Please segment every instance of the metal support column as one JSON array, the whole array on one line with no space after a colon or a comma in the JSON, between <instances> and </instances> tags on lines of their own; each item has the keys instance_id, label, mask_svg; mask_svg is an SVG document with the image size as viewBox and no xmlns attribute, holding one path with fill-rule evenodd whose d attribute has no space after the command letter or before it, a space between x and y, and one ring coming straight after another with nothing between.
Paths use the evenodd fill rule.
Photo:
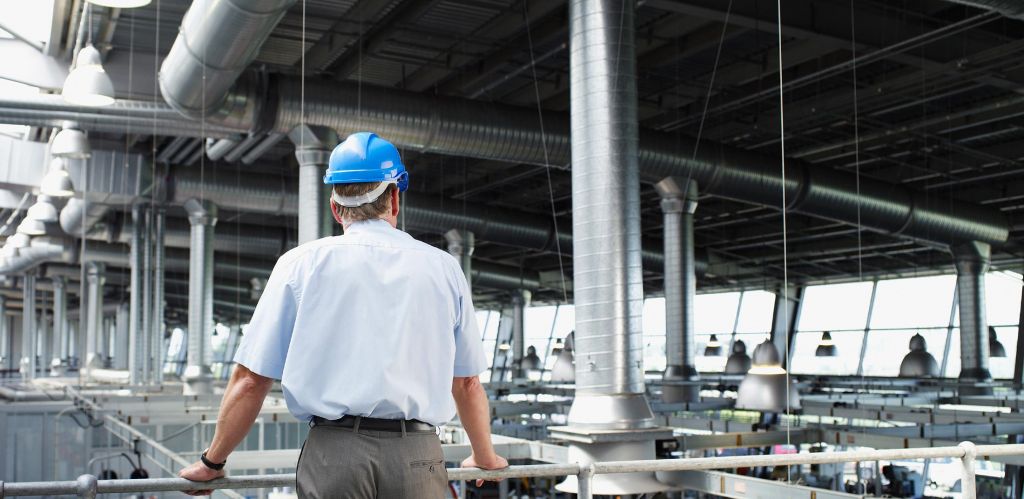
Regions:
<instances>
[{"instance_id":1,"label":"metal support column","mask_svg":"<svg viewBox=\"0 0 1024 499\"><path fill-rule=\"evenodd\" d=\"M475 236L473 232L465 230L455 229L451 229L444 234L447 244L447 251L459 261L467 281L472 291L472 255L475 250Z\"/></svg>"},{"instance_id":2,"label":"metal support column","mask_svg":"<svg viewBox=\"0 0 1024 499\"><path fill-rule=\"evenodd\" d=\"M37 339L35 294L36 290L36 281L35 270L25 272L23 287L22 353L21 366L22 376L25 381L30 381L35 378L36 368L36 343Z\"/></svg>"},{"instance_id":3,"label":"metal support column","mask_svg":"<svg viewBox=\"0 0 1024 499\"><path fill-rule=\"evenodd\" d=\"M323 127L298 125L290 132L289 136L296 147L295 155L299 165L299 186L298 243L301 244L330 235L333 231L333 219L330 215L330 206L328 195L329 189L322 181L332 149L338 142L337 134L333 130Z\"/></svg>"},{"instance_id":4,"label":"metal support column","mask_svg":"<svg viewBox=\"0 0 1024 499\"><path fill-rule=\"evenodd\" d=\"M961 351L961 366L960 381L964 383L959 390L960 394L991 394L991 387L973 384L991 382L991 375L988 367L989 361L988 327L986 318L985 283L985 274L989 267L991 248L987 243L973 242L954 247L953 250L957 272L957 287L959 300Z\"/></svg>"},{"instance_id":5,"label":"metal support column","mask_svg":"<svg viewBox=\"0 0 1024 499\"><path fill-rule=\"evenodd\" d=\"M10 359L12 357L11 346L12 335L9 326L9 321L6 315L7 304L5 296L0 296L0 369L9 369Z\"/></svg>"},{"instance_id":6,"label":"metal support column","mask_svg":"<svg viewBox=\"0 0 1024 499\"><path fill-rule=\"evenodd\" d=\"M199 394L212 393L212 374L207 357L208 334L213 328L213 284L214 230L217 220L217 207L212 203L191 198L185 204L191 226L190 245L188 328L188 346L186 367L182 377L186 394Z\"/></svg>"},{"instance_id":7,"label":"metal support column","mask_svg":"<svg viewBox=\"0 0 1024 499\"><path fill-rule=\"evenodd\" d=\"M148 377L152 384L159 385L163 384L162 368L166 353L164 347L164 315L165 249L164 242L165 238L166 214L164 208L157 208L153 213L153 231L152 290L151 335L149 340L150 352L150 373Z\"/></svg>"},{"instance_id":8,"label":"metal support column","mask_svg":"<svg viewBox=\"0 0 1024 499\"><path fill-rule=\"evenodd\" d=\"M103 301L103 287L105 280L104 274L105 268L102 263L89 262L87 266L87 306L85 314L86 342L86 347L84 359L84 369L89 370L103 367L103 361L100 357L99 343L101 334L100 329L102 325Z\"/></svg>"},{"instance_id":9,"label":"metal support column","mask_svg":"<svg viewBox=\"0 0 1024 499\"><path fill-rule=\"evenodd\" d=\"M64 374L65 370L66 347L67 343L66 310L66 280L62 277L58 276L52 278L53 294L53 335L52 358L50 361L50 376L60 376Z\"/></svg>"},{"instance_id":10,"label":"metal support column","mask_svg":"<svg viewBox=\"0 0 1024 499\"><path fill-rule=\"evenodd\" d=\"M130 357L130 338L129 334L130 326L130 310L128 302L122 302L118 306L115 312L115 326L114 340L115 348L118 353L114 360L113 368L124 370L129 369Z\"/></svg>"},{"instance_id":11,"label":"metal support column","mask_svg":"<svg viewBox=\"0 0 1024 499\"><path fill-rule=\"evenodd\" d=\"M521 379L527 377L523 371L522 366L525 350L525 310L529 305L532 295L530 291L520 289L512 292L512 367L512 379Z\"/></svg>"},{"instance_id":12,"label":"metal support column","mask_svg":"<svg viewBox=\"0 0 1024 499\"><path fill-rule=\"evenodd\" d=\"M145 312L143 305L144 274L146 270L143 265L144 249L146 242L144 229L146 205L142 203L138 203L133 206L132 213L133 222L131 235L130 258L129 329L129 380L132 385L144 384L145 378L146 354L148 350L143 323L143 316Z\"/></svg>"},{"instance_id":13,"label":"metal support column","mask_svg":"<svg viewBox=\"0 0 1024 499\"><path fill-rule=\"evenodd\" d=\"M143 242L141 259L142 273L142 296L140 316L141 316L140 343L142 361L139 365L140 371L140 384L151 384L151 368L153 361L151 354L152 350L153 324L153 266L152 223L153 213L149 206L145 206L143 219L144 221L141 232Z\"/></svg>"},{"instance_id":14,"label":"metal support column","mask_svg":"<svg viewBox=\"0 0 1024 499\"><path fill-rule=\"evenodd\" d=\"M697 207L697 185L695 181L668 177L657 183L655 188L661 197L661 208L663 213L664 253L664 282L666 326L666 354L667 364L663 377L667 381L695 381L699 377L695 366L694 317L696 290L694 233L694 214ZM698 401L699 396L699 385L674 385L666 383L662 390L662 400L669 403Z\"/></svg>"},{"instance_id":15,"label":"metal support column","mask_svg":"<svg viewBox=\"0 0 1024 499\"><path fill-rule=\"evenodd\" d=\"M1018 332L1016 348L1016 353L1014 362L1013 384L1015 389L1019 394L1024 387L1024 293L1022 293L1021 304L1018 326Z\"/></svg>"}]
</instances>

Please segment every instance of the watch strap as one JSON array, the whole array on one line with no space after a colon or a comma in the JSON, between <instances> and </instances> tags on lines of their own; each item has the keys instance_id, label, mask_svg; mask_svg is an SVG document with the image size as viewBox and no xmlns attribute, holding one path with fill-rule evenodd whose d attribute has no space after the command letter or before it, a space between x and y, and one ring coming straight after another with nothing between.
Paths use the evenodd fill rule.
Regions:
<instances>
[{"instance_id":1,"label":"watch strap","mask_svg":"<svg viewBox=\"0 0 1024 499\"><path fill-rule=\"evenodd\" d=\"M215 463L208 459L206 455L208 450L208 449L202 453L200 457L201 462L206 466L211 469L215 471L219 471L223 469L227 461L220 463Z\"/></svg>"}]
</instances>

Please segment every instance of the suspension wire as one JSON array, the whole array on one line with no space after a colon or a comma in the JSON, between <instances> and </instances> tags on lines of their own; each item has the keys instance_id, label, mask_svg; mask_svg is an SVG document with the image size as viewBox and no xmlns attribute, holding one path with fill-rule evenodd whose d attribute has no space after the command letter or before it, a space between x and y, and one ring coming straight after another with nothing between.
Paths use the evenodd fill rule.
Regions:
<instances>
[{"instance_id":1,"label":"suspension wire","mask_svg":"<svg viewBox=\"0 0 1024 499\"><path fill-rule=\"evenodd\" d=\"M785 359L787 363L790 357L790 326L788 265L787 215L786 170L784 99L783 74L782 18L781 9L782 0L776 0L778 28L777 32L778 52L779 106L781 183L783 266L783 307L785 330ZM791 445L791 428L790 371L792 366L787 365L785 371L786 415L787 419L785 428L787 446ZM791 481L791 466L787 466L787 481Z\"/></svg>"},{"instance_id":2,"label":"suspension wire","mask_svg":"<svg viewBox=\"0 0 1024 499\"><path fill-rule=\"evenodd\" d=\"M301 21L301 43L300 68L300 123L305 126L305 94L306 72L306 1L302 0ZM300 150L304 149L304 143L305 133L300 133Z\"/></svg>"},{"instance_id":3,"label":"suspension wire","mask_svg":"<svg viewBox=\"0 0 1024 499\"><path fill-rule=\"evenodd\" d=\"M522 2L525 21L529 55L531 60L531 68L533 79L533 86L537 108L538 121L540 129L545 171L548 190L551 215L555 237L555 247L558 258L563 303L568 305L567 282L565 275L564 260L560 240L560 234L553 190L547 138L539 89L539 81L536 68L536 64L528 10L528 2Z\"/></svg>"},{"instance_id":4,"label":"suspension wire","mask_svg":"<svg viewBox=\"0 0 1024 499\"><path fill-rule=\"evenodd\" d=\"M851 39L853 91L854 141L855 172L857 220L857 246L858 268L858 281L863 281L863 263L862 236L863 230L861 217L862 203L861 194L860 161L859 116L857 61L857 49L855 27L855 15L854 0L851 0L850 5Z\"/></svg>"},{"instance_id":5,"label":"suspension wire","mask_svg":"<svg viewBox=\"0 0 1024 499\"><path fill-rule=\"evenodd\" d=\"M718 68L726 34L728 29L733 0L729 0L723 23L712 71L711 77L709 81L702 113L697 134L695 140L693 153L691 159L696 160L708 112L709 104L711 99ZM688 170L686 181L683 185L683 189L688 185L692 175L693 169Z\"/></svg>"}]
</instances>

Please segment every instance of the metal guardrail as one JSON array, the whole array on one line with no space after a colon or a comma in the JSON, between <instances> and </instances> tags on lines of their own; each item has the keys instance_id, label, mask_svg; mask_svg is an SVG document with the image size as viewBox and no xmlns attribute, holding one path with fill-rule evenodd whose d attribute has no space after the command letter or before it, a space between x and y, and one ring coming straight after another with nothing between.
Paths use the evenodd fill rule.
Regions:
<instances>
[{"instance_id":1,"label":"metal guardrail","mask_svg":"<svg viewBox=\"0 0 1024 499\"><path fill-rule=\"evenodd\" d=\"M573 475L578 477L579 499L593 499L592 478L598 474L667 471L695 471L749 467L839 463L867 461L942 458L958 458L962 464L962 499L973 499L977 498L974 463L977 457L1012 456L1024 456L1024 444L976 445L970 442L963 442L957 446L924 448L749 456L601 462L581 464L575 463L514 466L501 470L490 471L470 468L448 469L449 480L501 479L529 477L555 477ZM82 498L95 498L98 493L119 493L263 488L295 485L295 473L287 474L228 477L208 482L194 482L178 478L169 478L134 480L98 480L94 475L82 475L75 481L0 483L0 497L56 495L76 495Z\"/></svg>"}]
</instances>

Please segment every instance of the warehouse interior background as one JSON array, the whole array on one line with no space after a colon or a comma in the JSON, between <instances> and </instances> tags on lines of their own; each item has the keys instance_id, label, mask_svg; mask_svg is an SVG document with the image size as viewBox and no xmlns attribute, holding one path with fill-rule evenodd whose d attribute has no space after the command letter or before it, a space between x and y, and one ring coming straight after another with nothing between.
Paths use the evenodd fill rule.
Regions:
<instances>
[{"instance_id":1,"label":"warehouse interior background","mask_svg":"<svg viewBox=\"0 0 1024 499\"><path fill-rule=\"evenodd\" d=\"M0 497L17 492L17 483L173 476L209 443L232 357L277 258L300 243L342 233L330 216L322 177L330 150L350 133L371 130L399 146L412 179L401 209L400 229L457 257L469 279L490 367L482 376L491 399L495 443L514 465L739 456L770 456L1023 442L1024 126L1024 3L996 0L0 0L0 472ZM596 475L592 494L603 497L1024 497L1024 453L977 460L971 485L955 457L915 458L692 471ZM308 426L290 416L276 387L247 440L227 464L232 475L291 473ZM453 497L575 497L577 476L515 478L482 486L454 479ZM453 468L470 450L457 421L442 431L446 459ZM217 497L296 497L291 486L215 491Z\"/></svg>"}]
</instances>

